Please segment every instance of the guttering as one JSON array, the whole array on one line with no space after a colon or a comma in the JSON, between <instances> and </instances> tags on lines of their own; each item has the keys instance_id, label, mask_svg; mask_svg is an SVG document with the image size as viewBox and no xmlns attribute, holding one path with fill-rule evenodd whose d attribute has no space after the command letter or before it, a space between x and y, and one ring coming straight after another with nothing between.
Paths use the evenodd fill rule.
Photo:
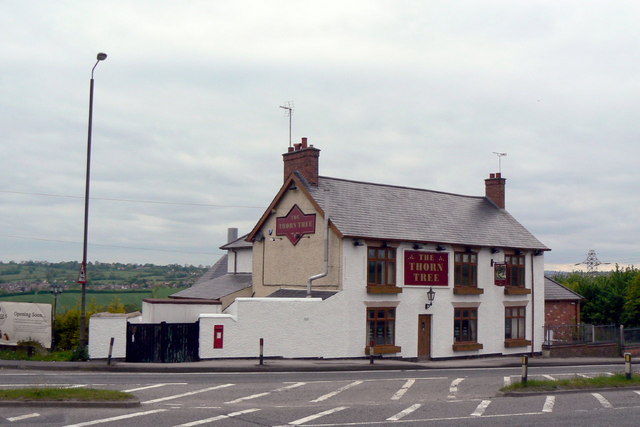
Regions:
<instances>
[{"instance_id":1,"label":"guttering","mask_svg":"<svg viewBox=\"0 0 640 427\"><path fill-rule=\"evenodd\" d=\"M307 298L311 298L312 282L316 280L324 277L328 275L328 263L329 241L329 220L328 215L325 211L324 220L324 272L309 277L307 285Z\"/></svg>"}]
</instances>

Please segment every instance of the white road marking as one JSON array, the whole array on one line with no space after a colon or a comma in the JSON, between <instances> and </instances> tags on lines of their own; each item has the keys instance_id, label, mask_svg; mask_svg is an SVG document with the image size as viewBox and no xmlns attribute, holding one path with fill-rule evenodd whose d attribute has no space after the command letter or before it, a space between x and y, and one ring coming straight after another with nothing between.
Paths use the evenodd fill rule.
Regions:
<instances>
[{"instance_id":1,"label":"white road marking","mask_svg":"<svg viewBox=\"0 0 640 427\"><path fill-rule=\"evenodd\" d=\"M612 404L605 398L602 395L598 393L591 393L599 402L604 408L613 408Z\"/></svg>"},{"instance_id":2,"label":"white road marking","mask_svg":"<svg viewBox=\"0 0 640 427\"><path fill-rule=\"evenodd\" d=\"M263 397L269 395L274 392L280 392L299 387L307 383L302 382L298 382L291 385L272 390L272 391L260 393L248 396L242 397L231 401L223 402L226 404L233 404L248 400L251 400L256 398Z\"/></svg>"},{"instance_id":3,"label":"white road marking","mask_svg":"<svg viewBox=\"0 0 640 427\"><path fill-rule=\"evenodd\" d=\"M171 400L179 398L193 395L222 388L230 387L236 384L224 384L220 385L190 392L180 394L151 400L140 403L144 404L148 404Z\"/></svg>"},{"instance_id":4,"label":"white road marking","mask_svg":"<svg viewBox=\"0 0 640 427\"><path fill-rule=\"evenodd\" d=\"M640 395L640 391L638 391L634 390L634 393L638 394L639 395Z\"/></svg>"},{"instance_id":5,"label":"white road marking","mask_svg":"<svg viewBox=\"0 0 640 427\"><path fill-rule=\"evenodd\" d=\"M167 411L167 409L156 409L158 410L153 410L122 415L113 417L95 420L76 424L68 425L63 427L80 427L98 424L109 422L122 420L126 419L158 413Z\"/></svg>"},{"instance_id":6,"label":"white road marking","mask_svg":"<svg viewBox=\"0 0 640 427\"><path fill-rule=\"evenodd\" d=\"M231 401L223 402L226 404L233 404L248 400L250 400L261 397L266 396L270 394L270 392L262 392L264 393L260 393L243 397Z\"/></svg>"},{"instance_id":7,"label":"white road marking","mask_svg":"<svg viewBox=\"0 0 640 427\"><path fill-rule=\"evenodd\" d=\"M256 408L248 409L227 414L200 420L195 421L174 426L175 427L189 427L208 423L226 419L245 414L255 412L261 410Z\"/></svg>"},{"instance_id":8,"label":"white road marking","mask_svg":"<svg viewBox=\"0 0 640 427\"><path fill-rule=\"evenodd\" d=\"M415 379L410 379L405 382L405 383L391 398L391 400L399 400L408 390L415 383Z\"/></svg>"},{"instance_id":9,"label":"white road marking","mask_svg":"<svg viewBox=\"0 0 640 427\"><path fill-rule=\"evenodd\" d=\"M13 422L31 418L39 417L41 415L38 413L30 413L32 414L27 414L19 416L11 417L6 418L8 421Z\"/></svg>"},{"instance_id":10,"label":"white road marking","mask_svg":"<svg viewBox=\"0 0 640 427\"><path fill-rule=\"evenodd\" d=\"M307 384L304 382L298 382L291 385L279 388L274 390L274 392L279 392L295 388L296 388Z\"/></svg>"},{"instance_id":11,"label":"white road marking","mask_svg":"<svg viewBox=\"0 0 640 427\"><path fill-rule=\"evenodd\" d=\"M542 412L548 413L552 413L555 403L555 396L547 396L545 402L543 406Z\"/></svg>"},{"instance_id":12,"label":"white road marking","mask_svg":"<svg viewBox=\"0 0 640 427\"><path fill-rule=\"evenodd\" d=\"M450 386L448 399L454 399L456 398L456 394L458 390L458 385L466 378L455 378L457 379L453 380Z\"/></svg>"},{"instance_id":13,"label":"white road marking","mask_svg":"<svg viewBox=\"0 0 640 427\"><path fill-rule=\"evenodd\" d=\"M310 401L311 403L315 403L323 401L328 399L348 389L361 384L364 382L359 380L360 381L355 381L340 388L334 391L324 395L316 399Z\"/></svg>"},{"instance_id":14,"label":"white road marking","mask_svg":"<svg viewBox=\"0 0 640 427\"><path fill-rule=\"evenodd\" d=\"M590 375L579 373L576 374L576 375L583 378L593 378Z\"/></svg>"},{"instance_id":15,"label":"white road marking","mask_svg":"<svg viewBox=\"0 0 640 427\"><path fill-rule=\"evenodd\" d=\"M415 404L411 406L396 414L391 417L387 418L387 421L397 421L403 418L416 410L422 406L421 404Z\"/></svg>"},{"instance_id":16,"label":"white road marking","mask_svg":"<svg viewBox=\"0 0 640 427\"><path fill-rule=\"evenodd\" d=\"M288 424L291 425L301 425L309 421L312 421L322 417L326 415L329 415L349 408L347 407L339 407L331 409L312 415L293 421Z\"/></svg>"},{"instance_id":17,"label":"white road marking","mask_svg":"<svg viewBox=\"0 0 640 427\"><path fill-rule=\"evenodd\" d=\"M125 390L122 391L124 392L132 392L150 389L154 388L163 387L168 385L170 384L164 383L159 383L161 384L157 384L141 387ZM185 385L188 383L180 383Z\"/></svg>"},{"instance_id":18,"label":"white road marking","mask_svg":"<svg viewBox=\"0 0 640 427\"><path fill-rule=\"evenodd\" d=\"M506 387L510 385L511 385L511 377L509 376L505 376L503 380L504 384L504 387Z\"/></svg>"},{"instance_id":19,"label":"white road marking","mask_svg":"<svg viewBox=\"0 0 640 427\"><path fill-rule=\"evenodd\" d=\"M542 375L545 379L549 380L554 381L557 379L553 377L553 376L545 374Z\"/></svg>"},{"instance_id":20,"label":"white road marking","mask_svg":"<svg viewBox=\"0 0 640 427\"><path fill-rule=\"evenodd\" d=\"M474 412L469 415L478 417L483 415L486 409L489 405L492 402L489 400L483 400L477 407Z\"/></svg>"}]
</instances>

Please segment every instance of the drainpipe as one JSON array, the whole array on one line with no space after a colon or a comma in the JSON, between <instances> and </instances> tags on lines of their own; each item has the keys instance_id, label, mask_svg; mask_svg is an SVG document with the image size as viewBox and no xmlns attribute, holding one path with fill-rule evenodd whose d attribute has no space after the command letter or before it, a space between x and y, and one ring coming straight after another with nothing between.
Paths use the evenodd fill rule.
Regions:
<instances>
[{"instance_id":1,"label":"drainpipe","mask_svg":"<svg viewBox=\"0 0 640 427\"><path fill-rule=\"evenodd\" d=\"M325 277L328 273L328 263L329 241L329 225L328 227L329 220L328 215L325 211L324 222L324 272L312 276L308 279L307 290L307 298L311 298L312 281Z\"/></svg>"},{"instance_id":2,"label":"drainpipe","mask_svg":"<svg viewBox=\"0 0 640 427\"><path fill-rule=\"evenodd\" d=\"M535 272L534 263L534 259L535 257L533 252L531 252L531 301L532 301L531 308L531 320L532 324L531 333L531 355L533 356L535 352L535 292L535 283L534 270Z\"/></svg>"}]
</instances>

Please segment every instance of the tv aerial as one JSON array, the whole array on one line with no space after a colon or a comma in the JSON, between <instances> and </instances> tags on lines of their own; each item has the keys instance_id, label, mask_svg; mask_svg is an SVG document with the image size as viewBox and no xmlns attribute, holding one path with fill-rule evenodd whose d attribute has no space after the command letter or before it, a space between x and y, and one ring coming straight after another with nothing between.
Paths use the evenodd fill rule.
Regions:
<instances>
[{"instance_id":1,"label":"tv aerial","mask_svg":"<svg viewBox=\"0 0 640 427\"><path fill-rule=\"evenodd\" d=\"M494 155L495 153L498 157L499 161L499 172L501 175L501 158L508 155L507 154L506 152L493 152Z\"/></svg>"},{"instance_id":2,"label":"tv aerial","mask_svg":"<svg viewBox=\"0 0 640 427\"><path fill-rule=\"evenodd\" d=\"M292 116L294 108L293 101L289 101L284 104L286 105L282 105L279 107L285 110L285 115L289 117L289 147L292 147L291 130Z\"/></svg>"}]
</instances>

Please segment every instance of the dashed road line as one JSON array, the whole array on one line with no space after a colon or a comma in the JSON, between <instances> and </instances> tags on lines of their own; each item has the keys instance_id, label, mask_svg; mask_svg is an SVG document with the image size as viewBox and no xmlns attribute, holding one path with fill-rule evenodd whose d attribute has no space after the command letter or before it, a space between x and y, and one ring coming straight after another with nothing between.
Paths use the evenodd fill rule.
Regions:
<instances>
[{"instance_id":1,"label":"dashed road line","mask_svg":"<svg viewBox=\"0 0 640 427\"><path fill-rule=\"evenodd\" d=\"M39 417L41 415L38 413L29 413L31 414L26 414L18 416L5 418L9 421L12 422L19 421L31 418Z\"/></svg>"},{"instance_id":2,"label":"dashed road line","mask_svg":"<svg viewBox=\"0 0 640 427\"><path fill-rule=\"evenodd\" d=\"M552 396L547 396L545 402L543 406L542 412L549 413L553 412L553 410L555 403L555 396L550 395Z\"/></svg>"},{"instance_id":3,"label":"dashed road line","mask_svg":"<svg viewBox=\"0 0 640 427\"><path fill-rule=\"evenodd\" d=\"M148 415L167 411L167 409L157 409L153 410L128 414L107 418L100 419L74 424L63 426L66 427L81 427L98 424L115 421L119 421L136 417Z\"/></svg>"},{"instance_id":4,"label":"dashed road line","mask_svg":"<svg viewBox=\"0 0 640 427\"><path fill-rule=\"evenodd\" d=\"M453 380L450 386L449 390L449 394L448 398L450 399L454 399L456 398L456 394L458 390L458 385L466 378L455 378L457 379Z\"/></svg>"},{"instance_id":5,"label":"dashed road line","mask_svg":"<svg viewBox=\"0 0 640 427\"><path fill-rule=\"evenodd\" d=\"M556 379L556 378L550 375L544 374L543 373L542 377L548 380L555 381Z\"/></svg>"},{"instance_id":6,"label":"dashed road line","mask_svg":"<svg viewBox=\"0 0 640 427\"><path fill-rule=\"evenodd\" d=\"M415 404L386 419L388 421L397 421L403 418L416 410L422 406L421 404Z\"/></svg>"},{"instance_id":7,"label":"dashed road line","mask_svg":"<svg viewBox=\"0 0 640 427\"><path fill-rule=\"evenodd\" d=\"M272 390L272 391L260 393L243 397L231 401L223 402L226 404L233 404L243 402L243 401L255 399L261 397L267 396L275 392L280 392L299 387L307 383L302 382L298 382L291 385Z\"/></svg>"},{"instance_id":8,"label":"dashed road line","mask_svg":"<svg viewBox=\"0 0 640 427\"><path fill-rule=\"evenodd\" d=\"M613 405L603 396L599 393L591 393L593 397L595 397L599 402L602 406L604 408L613 408Z\"/></svg>"},{"instance_id":9,"label":"dashed road line","mask_svg":"<svg viewBox=\"0 0 640 427\"><path fill-rule=\"evenodd\" d=\"M339 407L331 409L325 411L302 418L288 423L290 425L301 425L307 422L315 420L324 416L332 414L343 410L348 409L348 407Z\"/></svg>"},{"instance_id":10,"label":"dashed road line","mask_svg":"<svg viewBox=\"0 0 640 427\"><path fill-rule=\"evenodd\" d=\"M217 416L205 419L195 421L174 426L175 427L190 427L198 425L205 424L212 422L229 419L238 416L258 411L261 409L254 408L248 409L227 414Z\"/></svg>"},{"instance_id":11,"label":"dashed road line","mask_svg":"<svg viewBox=\"0 0 640 427\"><path fill-rule=\"evenodd\" d=\"M577 373L576 375L583 378L592 378L592 376L585 374L581 373Z\"/></svg>"},{"instance_id":12,"label":"dashed road line","mask_svg":"<svg viewBox=\"0 0 640 427\"><path fill-rule=\"evenodd\" d=\"M179 398L193 395L205 392L232 386L236 384L224 384L216 386L190 392L160 398L147 401L141 402L143 404L147 404L156 403L164 401L171 400Z\"/></svg>"},{"instance_id":13,"label":"dashed road line","mask_svg":"<svg viewBox=\"0 0 640 427\"><path fill-rule=\"evenodd\" d=\"M126 392L132 392L139 391L156 388L163 387L169 385L186 385L189 383L158 383L160 384L155 384L136 388L125 390L123 391Z\"/></svg>"},{"instance_id":14,"label":"dashed road line","mask_svg":"<svg viewBox=\"0 0 640 427\"><path fill-rule=\"evenodd\" d=\"M319 397L319 398L310 401L311 403L315 403L323 401L328 399L350 388L354 387L363 383L363 381L359 380L358 380L344 386L334 391Z\"/></svg>"},{"instance_id":15,"label":"dashed road line","mask_svg":"<svg viewBox=\"0 0 640 427\"><path fill-rule=\"evenodd\" d=\"M415 379L410 379L405 382L405 383L391 398L391 400L398 400L407 392L410 387L414 385L415 381Z\"/></svg>"},{"instance_id":16,"label":"dashed road line","mask_svg":"<svg viewBox=\"0 0 640 427\"><path fill-rule=\"evenodd\" d=\"M469 415L478 417L483 415L486 409L489 405L492 402L489 400L483 400L477 407L474 412Z\"/></svg>"}]
</instances>

